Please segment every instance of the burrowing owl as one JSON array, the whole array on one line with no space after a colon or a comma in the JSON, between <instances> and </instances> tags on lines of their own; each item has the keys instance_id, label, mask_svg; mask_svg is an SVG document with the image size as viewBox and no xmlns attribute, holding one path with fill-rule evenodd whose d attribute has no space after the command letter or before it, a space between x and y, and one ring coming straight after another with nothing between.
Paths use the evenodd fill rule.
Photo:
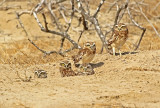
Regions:
<instances>
[{"instance_id":1,"label":"burrowing owl","mask_svg":"<svg viewBox=\"0 0 160 108\"><path fill-rule=\"evenodd\" d=\"M75 76L77 74L72 70L71 65L71 63L67 60L63 61L60 63L60 65L59 69L62 77L68 76L67 77L71 76Z\"/></svg>"},{"instance_id":2,"label":"burrowing owl","mask_svg":"<svg viewBox=\"0 0 160 108\"><path fill-rule=\"evenodd\" d=\"M91 65L89 64L84 64L86 65L81 65L79 66L77 71L78 71L77 75L90 75L94 74L94 71Z\"/></svg>"},{"instance_id":3,"label":"burrowing owl","mask_svg":"<svg viewBox=\"0 0 160 108\"><path fill-rule=\"evenodd\" d=\"M47 72L44 70L37 70L34 72L35 76L35 77L40 78L47 78Z\"/></svg>"},{"instance_id":4,"label":"burrowing owl","mask_svg":"<svg viewBox=\"0 0 160 108\"><path fill-rule=\"evenodd\" d=\"M108 48L111 49L111 47L113 51L113 55L115 55L116 51L115 53L115 49L119 49L118 50L121 57L121 53L120 49L125 43L128 37L128 29L126 25L122 23L119 23L117 26L116 24L113 30L112 36L111 37L108 41Z\"/></svg>"},{"instance_id":5,"label":"burrowing owl","mask_svg":"<svg viewBox=\"0 0 160 108\"><path fill-rule=\"evenodd\" d=\"M75 64L79 63L82 64L86 64L90 63L93 59L95 55L96 51L96 46L95 42L86 42L84 45L83 49L80 49L77 55L73 56L72 57L73 60Z\"/></svg>"}]
</instances>

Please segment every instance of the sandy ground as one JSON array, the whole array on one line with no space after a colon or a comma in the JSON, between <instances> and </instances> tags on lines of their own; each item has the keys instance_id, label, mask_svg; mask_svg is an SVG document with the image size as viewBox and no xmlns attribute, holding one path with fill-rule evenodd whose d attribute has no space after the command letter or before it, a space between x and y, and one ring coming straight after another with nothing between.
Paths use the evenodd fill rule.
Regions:
<instances>
[{"instance_id":1,"label":"sandy ground","mask_svg":"<svg viewBox=\"0 0 160 108\"><path fill-rule=\"evenodd\" d=\"M125 52L121 57L117 56L113 56L104 52L103 54L99 54L101 46L101 42L95 32L90 31L84 33L84 37L82 38L81 43L87 39L91 39L96 42L97 48L97 52L95 57L91 64L94 68L95 74L88 76L61 77L59 71L59 61L68 58L77 52L75 50L67 54L67 57L64 58L58 55L54 54L46 57L32 45L29 43L22 29L20 28L13 12L16 10L19 11L19 9L10 9L8 10L1 10L0 13L4 17L0 17L0 52L1 56L0 67L0 108L82 108L80 107L89 108L156 108L160 108L160 40L153 31L149 24L144 25L147 29L147 31L138 50L130 54L126 53L130 50L125 44L122 51ZM46 50L58 50L61 37L59 37L41 32L33 17L29 15L25 15L21 18L31 39L42 48ZM130 33L128 43L137 40L139 31L131 26L129 29ZM34 71L38 69L42 69L47 71L48 77L43 79L34 77ZM29 2L25 2L13 1L6 4L11 5L15 4L24 6L21 10L30 8L25 5ZM17 75L17 71L21 77L25 78L24 73L26 72L27 76L32 76L31 82L22 82ZM160 30L160 20L150 20L156 23L157 30ZM71 36L75 39L76 32L70 32ZM68 48L71 45L67 41L64 48ZM109 22L113 18L108 18L107 22ZM102 19L100 23L106 20ZM137 34L133 31L137 30ZM103 14L107 17L109 15Z\"/></svg>"},{"instance_id":2,"label":"sandy ground","mask_svg":"<svg viewBox=\"0 0 160 108\"><path fill-rule=\"evenodd\" d=\"M47 71L48 73L48 79L34 79L30 82L23 82L18 79L15 72L10 70L8 65L1 65L1 76L0 83L1 107L31 107L35 108L66 107L87 107L108 107L121 108L126 107L141 108L159 108L160 106L160 60L160 50L158 51L149 51L139 52L135 54L124 55L123 57L114 57L110 55L106 54L100 55L98 53L94 60L92 65L94 66L95 74L88 76L82 76L70 77L62 78L58 70L58 64L56 63L37 65L36 66ZM30 66L28 70L33 70Z\"/></svg>"}]
</instances>

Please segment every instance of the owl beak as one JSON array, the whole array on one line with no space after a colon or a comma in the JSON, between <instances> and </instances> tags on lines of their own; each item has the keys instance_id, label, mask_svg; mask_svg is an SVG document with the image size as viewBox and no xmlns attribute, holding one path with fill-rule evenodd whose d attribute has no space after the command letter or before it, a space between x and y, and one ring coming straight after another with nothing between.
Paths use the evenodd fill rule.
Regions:
<instances>
[{"instance_id":1,"label":"owl beak","mask_svg":"<svg viewBox=\"0 0 160 108\"><path fill-rule=\"evenodd\" d=\"M121 27L119 27L118 29L120 32L121 28Z\"/></svg>"}]
</instances>

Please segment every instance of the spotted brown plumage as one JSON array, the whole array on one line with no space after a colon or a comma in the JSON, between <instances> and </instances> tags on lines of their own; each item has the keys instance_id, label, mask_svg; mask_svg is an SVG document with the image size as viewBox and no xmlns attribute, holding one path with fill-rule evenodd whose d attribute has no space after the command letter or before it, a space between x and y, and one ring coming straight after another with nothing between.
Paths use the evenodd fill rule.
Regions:
<instances>
[{"instance_id":1,"label":"spotted brown plumage","mask_svg":"<svg viewBox=\"0 0 160 108\"><path fill-rule=\"evenodd\" d=\"M93 75L95 73L91 65L90 64L86 64L82 65L82 63L78 68L77 73L78 71L77 75Z\"/></svg>"},{"instance_id":2,"label":"spotted brown plumage","mask_svg":"<svg viewBox=\"0 0 160 108\"><path fill-rule=\"evenodd\" d=\"M87 42L85 43L83 48L79 50L78 54L74 56L72 56L72 58L74 62L74 64L80 63L81 64L86 64L90 63L93 59L95 55L96 51L96 46L95 42Z\"/></svg>"},{"instance_id":3,"label":"spotted brown plumage","mask_svg":"<svg viewBox=\"0 0 160 108\"><path fill-rule=\"evenodd\" d=\"M63 61L61 61L59 69L60 71L61 76L64 77L74 76L77 74L72 70L71 63L67 60Z\"/></svg>"},{"instance_id":4,"label":"spotted brown plumage","mask_svg":"<svg viewBox=\"0 0 160 108\"><path fill-rule=\"evenodd\" d=\"M118 50L121 57L121 51L120 50L121 48L125 43L128 37L128 29L126 25L122 23L119 23L117 26L116 24L113 30L112 36L111 37L108 41L108 49L110 49L111 50L112 48L112 53L114 56L116 52L115 49L119 49Z\"/></svg>"}]
</instances>

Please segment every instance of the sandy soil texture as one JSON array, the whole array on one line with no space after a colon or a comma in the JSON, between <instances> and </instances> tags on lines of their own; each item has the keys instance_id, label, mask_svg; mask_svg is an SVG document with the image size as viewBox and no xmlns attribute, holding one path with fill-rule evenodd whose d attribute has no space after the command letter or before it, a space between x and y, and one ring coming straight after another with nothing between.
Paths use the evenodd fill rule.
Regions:
<instances>
[{"instance_id":1,"label":"sandy soil texture","mask_svg":"<svg viewBox=\"0 0 160 108\"><path fill-rule=\"evenodd\" d=\"M102 54L99 54L101 47L101 42L95 31L84 32L80 44L82 45L85 40L96 41L97 49L96 55L91 64L94 67L95 75L83 76L61 77L59 70L59 63L60 61L68 58L77 53L77 49L66 54L66 58L59 55L53 54L44 57L42 53L35 48L27 39L23 30L18 23L14 12L32 8L34 4L29 4L28 0L21 1L17 0L7 2L3 5L11 6L16 5L23 7L21 9L17 8L9 9L1 9L0 12L0 80L0 108L82 108L80 107L89 108L160 108L160 38L156 35L151 26L147 22L143 26L147 28L147 29L139 49L137 51L133 51L131 44L132 42L136 43L142 31L132 26L128 26L129 30L129 38L122 49L123 54L121 57L108 54L105 50ZM61 37L55 35L47 34L41 31L32 15L25 15L21 17L21 19L25 26L30 38L39 46L43 49L49 51L54 50L58 50L61 42ZM114 14L105 14L99 13L100 24L112 22ZM46 70L48 74L48 78L35 78L33 72L38 69ZM156 19L152 18L147 14L151 21L160 33L160 19ZM25 78L25 73L27 77L31 76L32 77L30 82L22 81L18 76ZM73 39L77 39L76 35L81 33L69 31ZM71 45L67 40L64 45L64 49L68 49ZM101 12L106 12L105 7L103 7ZM73 20L73 24L77 25L77 22ZM151 3L156 3L159 1L157 0ZM123 22L128 21L124 18ZM152 13L152 14L156 15L159 13ZM150 2L149 0L145 2ZM107 3L103 5L107 5ZM131 51L131 53L127 52Z\"/></svg>"}]
</instances>

